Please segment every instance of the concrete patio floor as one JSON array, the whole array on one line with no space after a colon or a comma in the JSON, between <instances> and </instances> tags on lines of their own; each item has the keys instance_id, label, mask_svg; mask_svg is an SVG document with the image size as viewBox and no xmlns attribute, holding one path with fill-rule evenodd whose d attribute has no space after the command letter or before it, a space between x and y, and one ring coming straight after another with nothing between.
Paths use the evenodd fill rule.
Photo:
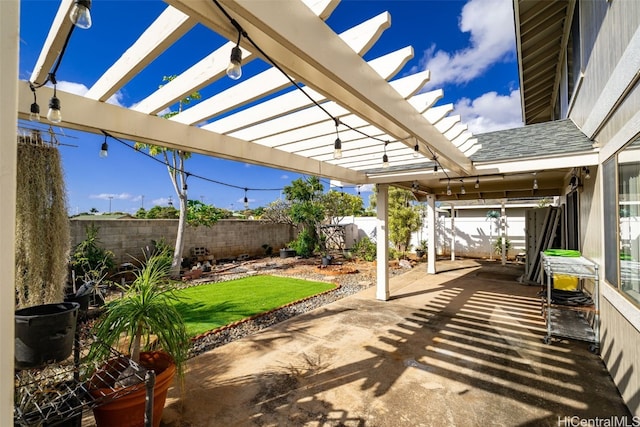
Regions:
<instances>
[{"instance_id":1,"label":"concrete patio floor","mask_svg":"<svg viewBox=\"0 0 640 427\"><path fill-rule=\"evenodd\" d=\"M176 386L170 390L162 421L164 426L471 426L543 426L574 425L581 420L627 416L627 422L633 421L599 356L590 353L586 342L555 338L549 346L544 344L545 327L537 294L539 287L519 284L516 280L523 271L523 266L463 260L438 262L436 275L427 275L423 265L391 280L391 301L376 301L374 287L276 325L259 333L194 357L188 363L185 392L181 397Z\"/></svg>"}]
</instances>

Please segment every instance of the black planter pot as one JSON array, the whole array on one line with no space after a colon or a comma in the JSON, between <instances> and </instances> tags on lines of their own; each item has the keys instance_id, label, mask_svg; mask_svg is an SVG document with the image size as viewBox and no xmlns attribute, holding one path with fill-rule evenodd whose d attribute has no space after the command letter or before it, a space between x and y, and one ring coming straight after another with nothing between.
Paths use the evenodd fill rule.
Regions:
<instances>
[{"instance_id":1,"label":"black planter pot","mask_svg":"<svg viewBox=\"0 0 640 427\"><path fill-rule=\"evenodd\" d=\"M322 266L327 266L332 264L332 256L328 255L322 257Z\"/></svg>"},{"instance_id":2,"label":"black planter pot","mask_svg":"<svg viewBox=\"0 0 640 427\"><path fill-rule=\"evenodd\" d=\"M64 301L67 302L74 302L79 304L79 313L81 316L86 314L89 308L90 299L92 295L89 293L88 293L78 296L74 294L70 294L65 296Z\"/></svg>"},{"instance_id":3,"label":"black planter pot","mask_svg":"<svg viewBox=\"0 0 640 427\"><path fill-rule=\"evenodd\" d=\"M59 362L70 356L72 350L78 314L79 304L75 302L66 302L55 304L46 304L24 308L15 312L15 369L23 369L39 367L51 362Z\"/></svg>"},{"instance_id":4,"label":"black planter pot","mask_svg":"<svg viewBox=\"0 0 640 427\"><path fill-rule=\"evenodd\" d=\"M296 257L296 251L293 249L280 249L280 258Z\"/></svg>"}]
</instances>

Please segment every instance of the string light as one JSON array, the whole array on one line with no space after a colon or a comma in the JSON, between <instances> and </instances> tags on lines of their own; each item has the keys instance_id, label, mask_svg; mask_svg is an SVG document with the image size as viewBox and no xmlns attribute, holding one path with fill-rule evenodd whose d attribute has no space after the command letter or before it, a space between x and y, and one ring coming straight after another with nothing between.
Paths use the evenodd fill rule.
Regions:
<instances>
[{"instance_id":1,"label":"string light","mask_svg":"<svg viewBox=\"0 0 640 427\"><path fill-rule=\"evenodd\" d=\"M105 133L105 139L101 146L101 149L99 153L99 157L102 158L107 158L108 156L108 149L107 136Z\"/></svg>"},{"instance_id":2,"label":"string light","mask_svg":"<svg viewBox=\"0 0 640 427\"><path fill-rule=\"evenodd\" d=\"M413 155L414 158L418 158L420 154L419 147L417 140L417 138L415 143Z\"/></svg>"},{"instance_id":3,"label":"string light","mask_svg":"<svg viewBox=\"0 0 640 427\"><path fill-rule=\"evenodd\" d=\"M449 196L453 195L452 194L451 187L450 189L450 184L448 181L447 185L446 194Z\"/></svg>"},{"instance_id":4,"label":"string light","mask_svg":"<svg viewBox=\"0 0 640 427\"><path fill-rule=\"evenodd\" d=\"M91 0L75 0L74 5L71 10L69 16L73 24L77 27L83 29L89 29L92 24L92 20L90 12L91 6Z\"/></svg>"},{"instance_id":5,"label":"string light","mask_svg":"<svg viewBox=\"0 0 640 427\"><path fill-rule=\"evenodd\" d=\"M475 183L474 188L477 189L480 187L479 178L476 178L476 179Z\"/></svg>"},{"instance_id":6,"label":"string light","mask_svg":"<svg viewBox=\"0 0 640 427\"><path fill-rule=\"evenodd\" d=\"M29 83L31 91L33 92L34 101L31 105L30 107L30 111L29 120L35 122L39 122L40 120L40 108L38 104L37 103L36 90L34 86L30 83Z\"/></svg>"},{"instance_id":7,"label":"string light","mask_svg":"<svg viewBox=\"0 0 640 427\"><path fill-rule=\"evenodd\" d=\"M342 158L342 146L341 141L339 137L338 127L340 122L338 118L334 118L335 125L336 139L334 143L334 159L338 160Z\"/></svg>"},{"instance_id":8,"label":"string light","mask_svg":"<svg viewBox=\"0 0 640 427\"><path fill-rule=\"evenodd\" d=\"M57 97L56 92L56 83L54 78L52 82L54 85L54 91L53 95L50 99L49 104L49 109L47 115L47 119L53 123L59 123L62 121L61 106L60 101Z\"/></svg>"},{"instance_id":9,"label":"string light","mask_svg":"<svg viewBox=\"0 0 640 427\"><path fill-rule=\"evenodd\" d=\"M466 194L466 190L464 186L462 179L461 182L461 190L460 190L462 195L465 195Z\"/></svg>"},{"instance_id":10,"label":"string light","mask_svg":"<svg viewBox=\"0 0 640 427\"><path fill-rule=\"evenodd\" d=\"M590 177L590 171L588 167L583 167L583 169L585 176L584 174L585 179L590 179L591 175Z\"/></svg>"},{"instance_id":11,"label":"string light","mask_svg":"<svg viewBox=\"0 0 640 427\"><path fill-rule=\"evenodd\" d=\"M244 208L247 209L249 208L249 201L247 195L248 188L245 188L244 191L245 191L244 198L243 203L244 201Z\"/></svg>"},{"instance_id":12,"label":"string light","mask_svg":"<svg viewBox=\"0 0 640 427\"><path fill-rule=\"evenodd\" d=\"M388 143L388 141L385 141L384 148L384 152L382 160L382 167L385 169L389 167L389 163L388 156L386 152L386 147Z\"/></svg>"},{"instance_id":13,"label":"string light","mask_svg":"<svg viewBox=\"0 0 640 427\"><path fill-rule=\"evenodd\" d=\"M230 61L226 71L228 77L234 80L238 80L242 75L242 70L241 66L242 62L242 52L239 46L243 32L242 28L240 26L238 22L233 19L231 19L232 24L235 26L238 31L238 37L236 46L232 49L230 57Z\"/></svg>"}]
</instances>

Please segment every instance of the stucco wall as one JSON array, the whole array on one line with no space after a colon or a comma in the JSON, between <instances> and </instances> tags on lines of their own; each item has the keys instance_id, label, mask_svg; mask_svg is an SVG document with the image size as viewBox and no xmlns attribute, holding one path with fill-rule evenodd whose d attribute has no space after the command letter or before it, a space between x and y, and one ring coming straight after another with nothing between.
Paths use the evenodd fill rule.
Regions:
<instances>
[{"instance_id":1,"label":"stucco wall","mask_svg":"<svg viewBox=\"0 0 640 427\"><path fill-rule=\"evenodd\" d=\"M206 247L216 259L236 257L241 254L247 254L251 256L264 255L263 243L270 245L275 253L295 238L294 229L288 225L252 220L221 220L211 227L187 227L185 233L184 255L188 256L192 247ZM71 238L73 247L86 237L85 227L92 223L98 227L101 246L114 252L116 263L131 262L131 254L139 259L142 255L142 249L152 245L152 241L163 238L172 247L175 243L178 221L162 219L152 220L128 219L102 219L98 218L89 220L71 220Z\"/></svg>"}]
</instances>

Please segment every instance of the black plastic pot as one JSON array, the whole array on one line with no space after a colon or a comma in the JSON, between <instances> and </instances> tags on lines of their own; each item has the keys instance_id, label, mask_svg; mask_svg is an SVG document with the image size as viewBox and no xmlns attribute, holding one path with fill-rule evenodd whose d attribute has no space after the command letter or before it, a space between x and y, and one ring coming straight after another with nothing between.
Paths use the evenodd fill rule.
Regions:
<instances>
[{"instance_id":1,"label":"black plastic pot","mask_svg":"<svg viewBox=\"0 0 640 427\"><path fill-rule=\"evenodd\" d=\"M81 315L86 314L88 310L91 297L91 293L88 293L78 296L74 294L66 295L64 299L65 302L74 302L79 304L79 311Z\"/></svg>"},{"instance_id":2,"label":"black plastic pot","mask_svg":"<svg viewBox=\"0 0 640 427\"><path fill-rule=\"evenodd\" d=\"M293 249L280 249L280 258L296 257L296 251Z\"/></svg>"},{"instance_id":3,"label":"black plastic pot","mask_svg":"<svg viewBox=\"0 0 640 427\"><path fill-rule=\"evenodd\" d=\"M326 256L322 256L322 266L327 266L332 264L332 256L328 255Z\"/></svg>"},{"instance_id":4,"label":"black plastic pot","mask_svg":"<svg viewBox=\"0 0 640 427\"><path fill-rule=\"evenodd\" d=\"M38 305L15 311L15 369L23 369L39 367L51 362L60 362L70 356L72 350L79 308L80 304L73 302L66 302L62 303Z\"/></svg>"}]
</instances>

